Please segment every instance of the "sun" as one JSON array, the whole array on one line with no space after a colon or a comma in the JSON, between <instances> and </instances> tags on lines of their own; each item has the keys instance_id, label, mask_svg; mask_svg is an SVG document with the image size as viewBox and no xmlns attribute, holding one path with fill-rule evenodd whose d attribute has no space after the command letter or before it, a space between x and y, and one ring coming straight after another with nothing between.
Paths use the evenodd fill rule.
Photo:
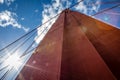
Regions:
<instances>
[{"instance_id":1,"label":"sun","mask_svg":"<svg viewBox=\"0 0 120 80\"><path fill-rule=\"evenodd\" d=\"M18 69L21 65L22 63L19 56L16 54L12 54L14 55L10 55L8 58L8 59L5 60L5 65L6 65L10 68L15 67L13 68Z\"/></svg>"}]
</instances>

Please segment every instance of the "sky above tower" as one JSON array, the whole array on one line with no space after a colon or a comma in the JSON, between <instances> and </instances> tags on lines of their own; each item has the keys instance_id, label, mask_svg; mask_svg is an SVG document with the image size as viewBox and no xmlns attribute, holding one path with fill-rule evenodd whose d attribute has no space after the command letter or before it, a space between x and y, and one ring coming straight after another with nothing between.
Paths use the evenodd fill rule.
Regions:
<instances>
[{"instance_id":1,"label":"sky above tower","mask_svg":"<svg viewBox=\"0 0 120 80\"><path fill-rule=\"evenodd\" d=\"M120 5L120 0L82 0L84 1L78 0L0 0L0 49L1 49L7 45L33 29L44 23L51 18L60 13L65 9L70 7L71 6L72 6L78 2L81 1L78 5L75 6L70 8L72 10L77 11L92 17L100 20L107 23L112 25L115 27L120 28ZM30 40L36 40L34 41L38 44L42 38L43 38L47 31L39 38L37 38L41 33L47 25L49 29L50 27L53 23L54 23L57 18L57 17L53 19L53 20L37 29L36 36L35 36ZM1 55L5 55L12 49L7 49L6 52L6 54L2 52L0 52L0 63L5 59L8 62L5 62L5 65L10 65L11 68L12 66L13 68L14 64L9 64L13 62L11 60L16 61L14 60L19 60L20 56L12 55L10 57L6 59L6 56L3 60L1 57ZM15 74L14 70L7 78L11 78L12 80L12 74L16 75ZM26 57L24 58L23 59L23 63L28 60L26 60L24 59L29 59ZM7 71L3 71L2 73L1 71L0 77ZM22 49L18 51L15 53L20 53L22 50ZM3 66L4 68L4 64L1 68L1 64L0 64L0 68L1 70ZM16 46L13 45L12 47L14 47L18 46L16 42ZM110 7L115 7L109 10L108 9L108 8L112 8ZM101 12L101 11L103 10L107 10L107 11ZM14 59L12 58L16 56L16 58ZM102 13L96 14L99 12L100 12ZM19 63L22 64L22 61ZM25 44L29 44L29 41L28 43ZM26 47L25 45L23 48ZM94 15L95 13L96 15ZM34 44L33 46L35 46ZM92 16L93 15L95 16Z\"/></svg>"},{"instance_id":2,"label":"sky above tower","mask_svg":"<svg viewBox=\"0 0 120 80\"><path fill-rule=\"evenodd\" d=\"M22 35L26 33L39 25L43 23L52 17L59 13L63 10L75 4L75 3L81 1L79 0L44 0L0 0L0 35L0 48L3 47L9 43L13 41ZM84 0L78 5L73 7L72 10L75 10L88 15L92 15L104 9L109 8L116 5L120 3L120 1L118 0ZM120 26L119 22L120 20L120 8L119 6L115 8L104 12L100 14L93 16L94 17L109 23L119 28Z\"/></svg>"}]
</instances>

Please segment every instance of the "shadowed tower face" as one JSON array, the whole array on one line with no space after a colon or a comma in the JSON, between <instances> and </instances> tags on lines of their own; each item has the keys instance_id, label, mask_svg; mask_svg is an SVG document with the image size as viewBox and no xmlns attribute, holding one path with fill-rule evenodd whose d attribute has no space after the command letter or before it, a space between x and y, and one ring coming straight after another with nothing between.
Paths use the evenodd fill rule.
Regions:
<instances>
[{"instance_id":1,"label":"shadowed tower face","mask_svg":"<svg viewBox=\"0 0 120 80\"><path fill-rule=\"evenodd\" d=\"M120 49L119 51L120 45L120 39L119 34L120 36L120 30L113 27L109 25L82 14L74 11L66 10L60 14L60 15L47 34L39 45L36 50L26 64L26 66L24 67L19 75L16 80L67 80L113 80L120 79L119 74L120 76L120 53Z\"/></svg>"}]
</instances>

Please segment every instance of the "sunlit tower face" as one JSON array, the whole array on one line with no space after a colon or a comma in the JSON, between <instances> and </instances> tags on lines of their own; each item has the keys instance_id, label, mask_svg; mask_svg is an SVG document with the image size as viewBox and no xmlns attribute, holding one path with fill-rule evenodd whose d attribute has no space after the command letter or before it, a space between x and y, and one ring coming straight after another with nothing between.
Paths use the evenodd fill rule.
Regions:
<instances>
[{"instance_id":1,"label":"sunlit tower face","mask_svg":"<svg viewBox=\"0 0 120 80\"><path fill-rule=\"evenodd\" d=\"M8 59L5 60L5 65L6 65L10 68L15 67L13 68L18 69L21 65L22 64L20 58L17 54L12 54L14 55L10 55L8 58Z\"/></svg>"}]
</instances>

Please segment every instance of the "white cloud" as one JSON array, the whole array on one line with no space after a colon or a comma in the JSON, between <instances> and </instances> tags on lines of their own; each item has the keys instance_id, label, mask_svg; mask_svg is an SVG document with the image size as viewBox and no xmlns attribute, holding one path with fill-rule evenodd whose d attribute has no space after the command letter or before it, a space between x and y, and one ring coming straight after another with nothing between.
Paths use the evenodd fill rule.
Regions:
<instances>
[{"instance_id":1,"label":"white cloud","mask_svg":"<svg viewBox=\"0 0 120 80\"><path fill-rule=\"evenodd\" d=\"M0 3L3 4L4 2L4 0L0 0Z\"/></svg>"},{"instance_id":2,"label":"white cloud","mask_svg":"<svg viewBox=\"0 0 120 80\"><path fill-rule=\"evenodd\" d=\"M3 27L7 27L11 25L12 27L16 27L17 28L22 29L27 32L29 29L30 28L26 28L22 26L22 25L18 23L16 17L18 16L16 14L7 10L3 11L0 13L0 26Z\"/></svg>"},{"instance_id":3,"label":"white cloud","mask_svg":"<svg viewBox=\"0 0 120 80\"><path fill-rule=\"evenodd\" d=\"M84 13L87 13L87 8L82 1L81 3L78 3L80 4L76 6L75 9Z\"/></svg>"},{"instance_id":4,"label":"white cloud","mask_svg":"<svg viewBox=\"0 0 120 80\"><path fill-rule=\"evenodd\" d=\"M8 6L12 4L10 3L12 3L16 0L0 0L1 5L2 4L4 3Z\"/></svg>"},{"instance_id":5,"label":"white cloud","mask_svg":"<svg viewBox=\"0 0 120 80\"><path fill-rule=\"evenodd\" d=\"M12 3L16 0L5 0L5 2L8 6L12 4L10 3Z\"/></svg>"},{"instance_id":6,"label":"white cloud","mask_svg":"<svg viewBox=\"0 0 120 80\"><path fill-rule=\"evenodd\" d=\"M26 32L28 32L30 28L22 27L20 28L22 29Z\"/></svg>"},{"instance_id":7,"label":"white cloud","mask_svg":"<svg viewBox=\"0 0 120 80\"><path fill-rule=\"evenodd\" d=\"M39 10L37 9L35 10L36 14Z\"/></svg>"},{"instance_id":8,"label":"white cloud","mask_svg":"<svg viewBox=\"0 0 120 80\"><path fill-rule=\"evenodd\" d=\"M22 17L21 20L22 20L26 19Z\"/></svg>"},{"instance_id":9,"label":"white cloud","mask_svg":"<svg viewBox=\"0 0 120 80\"><path fill-rule=\"evenodd\" d=\"M43 16L42 23L44 23L48 20L53 17L57 14L61 12L64 8L62 4L61 5L60 0L52 0L52 5L47 4L49 5L43 5L44 9L42 12L42 18ZM47 32L50 28L53 23L54 23L57 18L58 17L55 18L44 25L39 28L38 29L37 34L38 34L35 38L36 43L38 44L43 38ZM44 34L41 35L41 33L47 26L47 31L44 31ZM42 36L39 36L40 35Z\"/></svg>"},{"instance_id":10,"label":"white cloud","mask_svg":"<svg viewBox=\"0 0 120 80\"><path fill-rule=\"evenodd\" d=\"M84 0L84 1L79 3L79 5L75 6L74 9L86 14L90 15L96 12L98 12L100 5L101 0ZM77 0L78 3L80 0Z\"/></svg>"},{"instance_id":11,"label":"white cloud","mask_svg":"<svg viewBox=\"0 0 120 80\"><path fill-rule=\"evenodd\" d=\"M70 7L72 4L73 6L72 1L74 0L68 0L70 1L66 0L52 0L51 5L50 4L44 5L46 4L43 5L44 9L42 12L42 18L43 16L42 23L44 23L45 22L52 17L59 13L66 8ZM100 0L85 0L78 5L73 8L74 9L78 11L82 12L86 14L89 14L93 12L97 12L100 6L100 4L99 6ZM38 34L35 39L36 43L39 43L43 38L47 32L46 30L45 34L40 35L43 37L36 38L41 34L41 33L44 29L47 25L48 26L48 30L49 30L51 26L55 21L57 18L57 16L55 19L50 22L49 22L45 25L41 27L38 29L37 34ZM75 0L75 3L79 2L81 0Z\"/></svg>"}]
</instances>

